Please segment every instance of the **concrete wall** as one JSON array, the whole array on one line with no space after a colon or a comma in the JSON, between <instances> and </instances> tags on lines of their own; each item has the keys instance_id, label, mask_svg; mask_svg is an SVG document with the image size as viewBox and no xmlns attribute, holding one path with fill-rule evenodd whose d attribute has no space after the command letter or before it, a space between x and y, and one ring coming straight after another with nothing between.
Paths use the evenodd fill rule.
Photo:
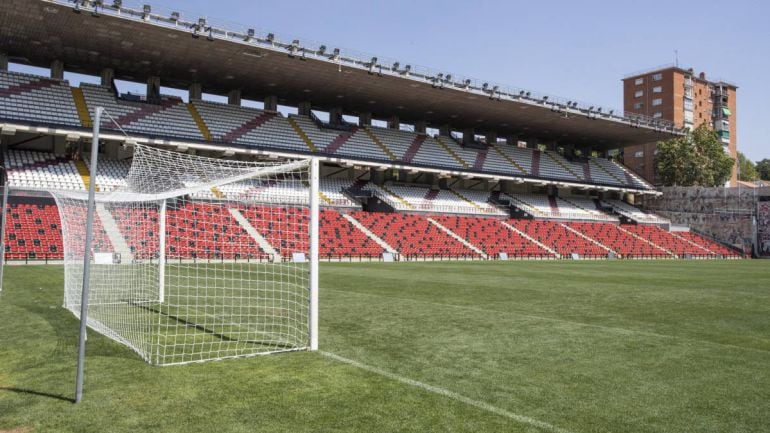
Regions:
<instances>
[{"instance_id":1,"label":"concrete wall","mask_svg":"<svg viewBox=\"0 0 770 433\"><path fill-rule=\"evenodd\" d=\"M756 210L756 204L762 196L770 197L770 188L757 189L737 188L670 187L662 189L663 196L656 198L645 198L643 208L670 219L675 225L688 225L693 229L704 233L722 242L730 244L740 248L751 248L755 236L753 223Z\"/></svg>"}]
</instances>

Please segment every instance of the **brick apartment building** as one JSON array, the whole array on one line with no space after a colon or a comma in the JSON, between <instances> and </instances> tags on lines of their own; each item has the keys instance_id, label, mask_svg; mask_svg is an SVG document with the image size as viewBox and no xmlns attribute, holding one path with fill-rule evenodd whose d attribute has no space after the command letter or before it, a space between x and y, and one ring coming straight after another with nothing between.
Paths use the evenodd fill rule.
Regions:
<instances>
[{"instance_id":1,"label":"brick apartment building","mask_svg":"<svg viewBox=\"0 0 770 433\"><path fill-rule=\"evenodd\" d=\"M717 131L727 153L737 160L737 129L736 96L737 86L723 81L709 81L703 72L696 75L693 69L684 69L674 66L669 66L627 76L623 80L624 113L636 113L673 122L678 127L692 129L705 123ZM655 169L655 158L656 142L643 145L629 147L624 150L624 163L653 184L657 184ZM737 178L737 163L730 178L730 186L736 186Z\"/></svg>"}]
</instances>

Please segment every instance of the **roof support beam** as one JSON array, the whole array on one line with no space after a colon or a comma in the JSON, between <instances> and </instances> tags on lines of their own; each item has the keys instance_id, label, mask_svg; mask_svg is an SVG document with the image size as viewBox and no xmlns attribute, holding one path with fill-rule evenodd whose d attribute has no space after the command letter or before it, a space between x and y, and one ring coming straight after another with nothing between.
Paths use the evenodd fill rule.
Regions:
<instances>
[{"instance_id":1,"label":"roof support beam","mask_svg":"<svg viewBox=\"0 0 770 433\"><path fill-rule=\"evenodd\" d=\"M8 58L6 54L2 53L0 53L0 71L7 71L8 69Z\"/></svg>"},{"instance_id":2,"label":"roof support beam","mask_svg":"<svg viewBox=\"0 0 770 433\"><path fill-rule=\"evenodd\" d=\"M202 99L202 87L201 83L195 82L194 82L189 85L188 92L188 96L189 100L198 100Z\"/></svg>"},{"instance_id":3,"label":"roof support beam","mask_svg":"<svg viewBox=\"0 0 770 433\"><path fill-rule=\"evenodd\" d=\"M238 89L234 89L228 92L228 104L231 105L241 106L242 97L241 90Z\"/></svg>"},{"instance_id":4,"label":"roof support beam","mask_svg":"<svg viewBox=\"0 0 770 433\"><path fill-rule=\"evenodd\" d=\"M147 84L146 97L148 101L160 101L160 77L156 76L152 76L147 79Z\"/></svg>"},{"instance_id":5,"label":"roof support beam","mask_svg":"<svg viewBox=\"0 0 770 433\"><path fill-rule=\"evenodd\" d=\"M425 134L426 132L427 126L427 122L423 120L421 121L416 121L414 124L414 132L421 134Z\"/></svg>"},{"instance_id":6,"label":"roof support beam","mask_svg":"<svg viewBox=\"0 0 770 433\"><path fill-rule=\"evenodd\" d=\"M307 116L309 117L311 115L312 105L310 101L304 101L299 103L298 104L298 114L302 116Z\"/></svg>"},{"instance_id":7,"label":"roof support beam","mask_svg":"<svg viewBox=\"0 0 770 433\"><path fill-rule=\"evenodd\" d=\"M371 126L372 122L372 113L370 112L363 112L358 114L359 120L359 126L363 127L366 126Z\"/></svg>"},{"instance_id":8,"label":"roof support beam","mask_svg":"<svg viewBox=\"0 0 770 433\"><path fill-rule=\"evenodd\" d=\"M269 111L277 111L277 105L278 100L276 95L269 95L264 98L264 110Z\"/></svg>"},{"instance_id":9,"label":"roof support beam","mask_svg":"<svg viewBox=\"0 0 770 433\"><path fill-rule=\"evenodd\" d=\"M51 78L56 79L64 79L64 64L62 60L57 59L51 62L50 70L50 74Z\"/></svg>"},{"instance_id":10,"label":"roof support beam","mask_svg":"<svg viewBox=\"0 0 770 433\"><path fill-rule=\"evenodd\" d=\"M103 86L107 86L111 87L113 84L115 73L114 74L114 69L108 68L106 68L101 71L100 78L100 84Z\"/></svg>"},{"instance_id":11,"label":"roof support beam","mask_svg":"<svg viewBox=\"0 0 770 433\"><path fill-rule=\"evenodd\" d=\"M390 129L400 129L400 120L399 116L395 115L392 116L387 119L387 127Z\"/></svg>"},{"instance_id":12,"label":"roof support beam","mask_svg":"<svg viewBox=\"0 0 770 433\"><path fill-rule=\"evenodd\" d=\"M475 133L474 129L470 128L467 128L463 130L463 142L464 144L469 143L473 143L475 140Z\"/></svg>"},{"instance_id":13,"label":"roof support beam","mask_svg":"<svg viewBox=\"0 0 770 433\"><path fill-rule=\"evenodd\" d=\"M337 106L333 107L329 110L329 123L332 125L341 125L343 120L343 111L342 107Z\"/></svg>"}]
</instances>

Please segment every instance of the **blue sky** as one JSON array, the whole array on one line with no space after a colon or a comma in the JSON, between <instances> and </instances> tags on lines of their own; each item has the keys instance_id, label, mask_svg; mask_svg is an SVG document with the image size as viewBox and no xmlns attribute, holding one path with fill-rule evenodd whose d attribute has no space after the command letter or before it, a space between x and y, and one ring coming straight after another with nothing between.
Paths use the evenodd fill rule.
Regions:
<instances>
[{"instance_id":1,"label":"blue sky","mask_svg":"<svg viewBox=\"0 0 770 433\"><path fill-rule=\"evenodd\" d=\"M678 50L680 66L706 72L708 77L723 79L738 84L738 148L752 159L770 158L770 19L770 2L760 0L704 1L648 0L644 2L627 0L535 1L368 1L342 1L148 0L156 9L179 10L188 19L203 16L222 22L228 21L274 33L283 39L297 38L345 48L463 75L594 103L608 107L622 107L621 77L631 72L674 62L674 50Z\"/></svg>"}]
</instances>

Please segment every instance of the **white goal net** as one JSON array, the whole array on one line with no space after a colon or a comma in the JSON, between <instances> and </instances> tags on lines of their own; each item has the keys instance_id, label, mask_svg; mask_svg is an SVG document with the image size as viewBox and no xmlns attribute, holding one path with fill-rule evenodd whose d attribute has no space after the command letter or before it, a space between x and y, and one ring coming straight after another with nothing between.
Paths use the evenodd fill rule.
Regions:
<instances>
[{"instance_id":1,"label":"white goal net","mask_svg":"<svg viewBox=\"0 0 770 433\"><path fill-rule=\"evenodd\" d=\"M311 347L310 300L310 190L310 161L274 162L247 162L202 157L137 145L125 187L96 194L90 269L87 325L93 329L131 348L152 365L170 365L305 349ZM64 244L65 290L64 306L80 317L88 201L86 192L54 192L61 218Z\"/></svg>"}]
</instances>

